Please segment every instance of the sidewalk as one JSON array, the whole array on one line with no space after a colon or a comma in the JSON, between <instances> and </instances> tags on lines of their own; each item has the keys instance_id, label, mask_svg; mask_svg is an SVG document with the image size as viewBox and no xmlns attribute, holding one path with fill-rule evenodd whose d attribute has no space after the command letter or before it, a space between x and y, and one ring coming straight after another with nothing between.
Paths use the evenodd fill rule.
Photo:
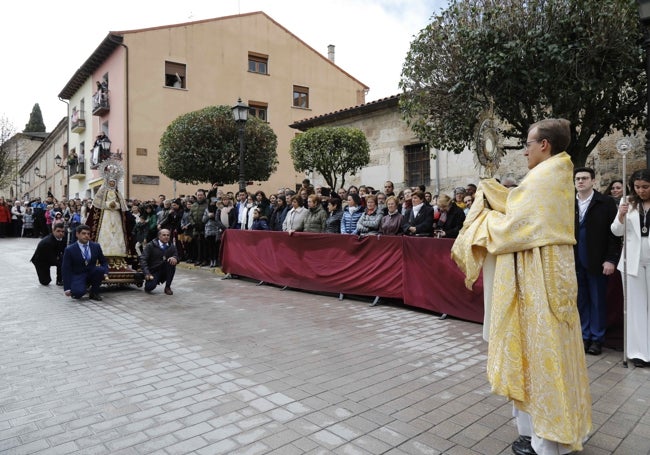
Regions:
<instances>
[{"instance_id":1,"label":"sidewalk","mask_svg":"<svg viewBox=\"0 0 650 455\"><path fill-rule=\"evenodd\" d=\"M400 306L368 306L368 302L286 290L247 280L223 280L206 268L179 267L173 284L174 296L165 296L159 287L152 296L135 287L106 290L103 302L65 298L61 287L39 285L30 260L37 239L0 239L2 288L0 294L0 454L282 454L510 454L510 444L517 436L508 402L491 394L485 378L486 344L481 338L481 325L450 319L441 320L435 315ZM616 454L650 454L650 369L622 368L622 353L605 349L602 356L587 358L592 386L594 432L582 453L587 455Z\"/></svg>"}]
</instances>

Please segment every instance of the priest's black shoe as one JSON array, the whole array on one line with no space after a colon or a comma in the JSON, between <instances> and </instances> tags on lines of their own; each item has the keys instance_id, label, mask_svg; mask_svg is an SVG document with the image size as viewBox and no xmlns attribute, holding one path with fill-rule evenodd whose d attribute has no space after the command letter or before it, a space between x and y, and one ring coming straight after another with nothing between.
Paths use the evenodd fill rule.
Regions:
<instances>
[{"instance_id":1,"label":"priest's black shoe","mask_svg":"<svg viewBox=\"0 0 650 455\"><path fill-rule=\"evenodd\" d=\"M597 341L593 341L587 351L588 354L595 355L600 355L602 352L602 343Z\"/></svg>"},{"instance_id":2,"label":"priest's black shoe","mask_svg":"<svg viewBox=\"0 0 650 455\"><path fill-rule=\"evenodd\" d=\"M511 444L512 452L516 455L537 455L535 451L532 447L531 441L529 439L527 440L521 437Z\"/></svg>"},{"instance_id":3,"label":"priest's black shoe","mask_svg":"<svg viewBox=\"0 0 650 455\"><path fill-rule=\"evenodd\" d=\"M91 300L98 301L102 301L103 299L100 294L95 294L91 293L89 296L90 301Z\"/></svg>"}]
</instances>

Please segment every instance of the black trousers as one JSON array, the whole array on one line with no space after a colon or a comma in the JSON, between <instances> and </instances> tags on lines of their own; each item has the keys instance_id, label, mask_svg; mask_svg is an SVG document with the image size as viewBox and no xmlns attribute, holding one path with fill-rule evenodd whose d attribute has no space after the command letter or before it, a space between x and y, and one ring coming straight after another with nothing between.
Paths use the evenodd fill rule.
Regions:
<instances>
[{"instance_id":1,"label":"black trousers","mask_svg":"<svg viewBox=\"0 0 650 455\"><path fill-rule=\"evenodd\" d=\"M195 260L199 262L205 262L208 260L207 256L206 239L204 234L200 233L193 236L193 240L192 242L194 246L195 250L194 249L195 255Z\"/></svg>"},{"instance_id":2,"label":"black trousers","mask_svg":"<svg viewBox=\"0 0 650 455\"><path fill-rule=\"evenodd\" d=\"M38 264L34 264L39 281L43 285L47 285L51 282L51 278L50 269L52 266L48 265ZM56 283L62 283L61 264L57 264L56 269Z\"/></svg>"},{"instance_id":3,"label":"black trousers","mask_svg":"<svg viewBox=\"0 0 650 455\"><path fill-rule=\"evenodd\" d=\"M151 272L153 279L148 281L145 281L144 288L145 291L150 292L154 290L158 284L165 283L165 287L170 287L174 277L176 269L176 266L173 266L166 261L165 260L159 269Z\"/></svg>"},{"instance_id":4,"label":"black trousers","mask_svg":"<svg viewBox=\"0 0 650 455\"><path fill-rule=\"evenodd\" d=\"M206 240L207 258L209 261L213 261L218 260L218 243L217 236L206 236L205 239Z\"/></svg>"}]
</instances>

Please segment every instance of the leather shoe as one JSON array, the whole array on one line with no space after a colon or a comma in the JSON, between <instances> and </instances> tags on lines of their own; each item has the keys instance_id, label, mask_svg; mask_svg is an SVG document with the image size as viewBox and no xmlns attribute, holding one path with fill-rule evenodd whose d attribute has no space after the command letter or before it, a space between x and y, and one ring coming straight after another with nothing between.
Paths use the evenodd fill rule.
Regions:
<instances>
[{"instance_id":1,"label":"leather shoe","mask_svg":"<svg viewBox=\"0 0 650 455\"><path fill-rule=\"evenodd\" d=\"M531 436L528 436L520 435L516 441L514 442L517 443L522 443L526 442L530 443L531 441Z\"/></svg>"},{"instance_id":2,"label":"leather shoe","mask_svg":"<svg viewBox=\"0 0 650 455\"><path fill-rule=\"evenodd\" d=\"M173 292L170 287L165 287L164 291L166 295L173 295Z\"/></svg>"},{"instance_id":3,"label":"leather shoe","mask_svg":"<svg viewBox=\"0 0 650 455\"><path fill-rule=\"evenodd\" d=\"M586 353L588 353L588 351L591 345L591 341L587 339L583 339L584 351Z\"/></svg>"},{"instance_id":4,"label":"leather shoe","mask_svg":"<svg viewBox=\"0 0 650 455\"><path fill-rule=\"evenodd\" d=\"M600 355L602 352L602 343L597 341L593 341L587 351L588 354L593 355Z\"/></svg>"},{"instance_id":5,"label":"leather shoe","mask_svg":"<svg viewBox=\"0 0 650 455\"><path fill-rule=\"evenodd\" d=\"M511 444L512 452L516 455L538 455L533 448L530 440L520 438Z\"/></svg>"},{"instance_id":6,"label":"leather shoe","mask_svg":"<svg viewBox=\"0 0 650 455\"><path fill-rule=\"evenodd\" d=\"M90 293L89 298L91 300L97 301L101 301L104 299L98 294Z\"/></svg>"},{"instance_id":7,"label":"leather shoe","mask_svg":"<svg viewBox=\"0 0 650 455\"><path fill-rule=\"evenodd\" d=\"M633 364L636 368L644 368L648 366L650 366L650 363L637 358L636 358L631 359L631 360Z\"/></svg>"}]
</instances>

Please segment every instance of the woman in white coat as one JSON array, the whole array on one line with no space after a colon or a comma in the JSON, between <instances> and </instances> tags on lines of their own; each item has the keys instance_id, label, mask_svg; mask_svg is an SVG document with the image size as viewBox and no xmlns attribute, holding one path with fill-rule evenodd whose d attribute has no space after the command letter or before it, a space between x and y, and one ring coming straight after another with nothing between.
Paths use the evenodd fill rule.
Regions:
<instances>
[{"instance_id":1,"label":"woman in white coat","mask_svg":"<svg viewBox=\"0 0 650 455\"><path fill-rule=\"evenodd\" d=\"M304 221L309 210L302 206L303 202L301 197L297 195L293 195L290 200L292 208L289 210L283 223L283 231L291 233L304 230Z\"/></svg>"},{"instance_id":2,"label":"woman in white coat","mask_svg":"<svg viewBox=\"0 0 650 455\"><path fill-rule=\"evenodd\" d=\"M650 367L650 238L650 170L645 169L634 172L631 176L629 183L631 193L627 201L623 200L619 207L618 214L611 226L612 233L618 236L626 235L627 309L626 323L627 327L627 355L636 367ZM624 271L622 256L617 269Z\"/></svg>"}]
</instances>

